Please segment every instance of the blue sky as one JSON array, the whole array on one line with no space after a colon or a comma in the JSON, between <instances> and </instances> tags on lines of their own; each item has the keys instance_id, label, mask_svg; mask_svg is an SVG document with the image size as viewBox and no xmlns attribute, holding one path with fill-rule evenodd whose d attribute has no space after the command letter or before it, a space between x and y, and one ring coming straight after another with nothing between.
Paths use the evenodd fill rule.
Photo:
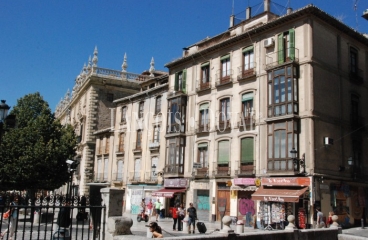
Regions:
<instances>
[{"instance_id":1,"label":"blue sky","mask_svg":"<svg viewBox=\"0 0 368 240\"><path fill-rule=\"evenodd\" d=\"M167 70L163 65L181 56L182 48L190 45L208 36L212 37L226 30L229 26L229 17L232 12L233 0L76 0L0 0L0 99L5 99L10 106L14 106L18 99L29 93L40 92L53 111L60 100L65 94L67 90L73 88L75 79L90 56L93 56L94 47L98 46L98 66L111 69L120 70L125 52L128 57L128 72L140 73L149 69L150 59L154 57L156 70ZM368 0L273 0L276 4L297 9L311 3L335 17L341 18L344 23L364 33L368 33L368 21L360 17L364 10L368 8ZM256 6L263 0L234 0L234 14L244 11L247 6ZM357 10L354 11L354 2L357 2Z\"/></svg>"}]
</instances>

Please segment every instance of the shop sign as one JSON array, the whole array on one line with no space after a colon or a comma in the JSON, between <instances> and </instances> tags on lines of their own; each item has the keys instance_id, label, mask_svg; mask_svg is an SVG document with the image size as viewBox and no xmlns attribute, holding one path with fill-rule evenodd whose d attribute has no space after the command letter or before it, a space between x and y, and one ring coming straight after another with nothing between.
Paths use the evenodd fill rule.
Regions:
<instances>
[{"instance_id":1,"label":"shop sign","mask_svg":"<svg viewBox=\"0 0 368 240\"><path fill-rule=\"evenodd\" d=\"M165 179L164 183L164 187L167 188L167 187L172 188L186 188L188 184L188 180L184 178L178 178L176 179Z\"/></svg>"},{"instance_id":2,"label":"shop sign","mask_svg":"<svg viewBox=\"0 0 368 240\"><path fill-rule=\"evenodd\" d=\"M293 178L289 177L282 178L284 177L278 177L276 178L262 178L262 185L282 186L309 186L310 184L310 178L306 177L297 177Z\"/></svg>"},{"instance_id":3,"label":"shop sign","mask_svg":"<svg viewBox=\"0 0 368 240\"><path fill-rule=\"evenodd\" d=\"M266 201L267 203L267 201L278 202L285 202L285 199L279 196L264 196L264 200L262 201Z\"/></svg>"},{"instance_id":4,"label":"shop sign","mask_svg":"<svg viewBox=\"0 0 368 240\"><path fill-rule=\"evenodd\" d=\"M255 185L255 178L235 178L234 181L234 185L243 185L247 186L251 185Z\"/></svg>"}]
</instances>

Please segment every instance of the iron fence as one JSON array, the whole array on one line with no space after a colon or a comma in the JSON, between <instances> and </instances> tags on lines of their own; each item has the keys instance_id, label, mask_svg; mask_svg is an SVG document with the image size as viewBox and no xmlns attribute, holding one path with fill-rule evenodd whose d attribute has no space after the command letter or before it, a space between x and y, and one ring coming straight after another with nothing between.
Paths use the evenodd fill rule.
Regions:
<instances>
[{"instance_id":1,"label":"iron fence","mask_svg":"<svg viewBox=\"0 0 368 240\"><path fill-rule=\"evenodd\" d=\"M105 224L106 207L99 205L89 205L90 198L75 196L70 197L58 195L45 197L40 197L34 200L28 199L25 197L17 196L19 200L17 203L13 201L15 195L2 195L0 199L0 226L2 237L6 240L10 239L15 240L51 239L52 240L94 239L105 240ZM6 211L10 211L10 216L6 218Z\"/></svg>"}]
</instances>

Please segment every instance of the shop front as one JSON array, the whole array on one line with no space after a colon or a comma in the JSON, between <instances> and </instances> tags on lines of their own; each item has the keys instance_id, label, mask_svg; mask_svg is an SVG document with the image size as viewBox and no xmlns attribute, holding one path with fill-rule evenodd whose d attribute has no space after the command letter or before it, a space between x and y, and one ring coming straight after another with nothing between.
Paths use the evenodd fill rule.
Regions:
<instances>
[{"instance_id":1,"label":"shop front","mask_svg":"<svg viewBox=\"0 0 368 240\"><path fill-rule=\"evenodd\" d=\"M283 229L287 223L287 217L294 214L296 226L301 229L311 228L311 224L309 219L311 202L309 190L311 181L309 177L304 177L286 178L278 177L276 178L262 178L261 182L262 186L254 193L252 195L252 200L257 201L257 227L261 229Z\"/></svg>"},{"instance_id":2,"label":"shop front","mask_svg":"<svg viewBox=\"0 0 368 240\"><path fill-rule=\"evenodd\" d=\"M257 190L256 183L257 178L235 178L233 181L233 186L230 187L231 192L231 196L234 196L236 203L230 206L235 208L235 215L238 220L243 220L245 225L246 226L250 227L253 220L253 216L255 213L255 205L252 199L252 194Z\"/></svg>"},{"instance_id":3,"label":"shop front","mask_svg":"<svg viewBox=\"0 0 368 240\"><path fill-rule=\"evenodd\" d=\"M183 203L184 204L186 190L188 186L188 180L183 178L178 178L174 179L165 179L164 182L164 188L158 190L154 192L152 192L152 197L163 197L164 199L164 209L160 209L163 216L167 217L171 217L172 208L179 205Z\"/></svg>"},{"instance_id":4,"label":"shop front","mask_svg":"<svg viewBox=\"0 0 368 240\"><path fill-rule=\"evenodd\" d=\"M126 199L125 204L126 211L130 210L131 214L137 214L141 212L141 205L142 199L145 199L145 204L148 204L149 200L152 199L154 203L157 199L153 197L152 193L158 190L161 186L157 185L136 184L138 185L128 185L127 196L124 198ZM162 199L159 200L162 201Z\"/></svg>"}]
</instances>

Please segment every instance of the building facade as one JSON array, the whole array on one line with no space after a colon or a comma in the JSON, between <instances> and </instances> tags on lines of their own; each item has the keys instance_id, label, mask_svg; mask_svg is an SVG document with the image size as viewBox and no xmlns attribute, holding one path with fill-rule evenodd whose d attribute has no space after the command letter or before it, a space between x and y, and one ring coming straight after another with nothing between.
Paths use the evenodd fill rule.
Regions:
<instances>
[{"instance_id":1,"label":"building facade","mask_svg":"<svg viewBox=\"0 0 368 240\"><path fill-rule=\"evenodd\" d=\"M186 192L186 202L194 202L203 219L219 220L223 214L244 219L249 223L255 213L259 228L278 227L291 214L295 215L300 228L310 227L316 219L315 208L320 206L325 215L334 210L342 222L348 214L357 221L366 216L366 205L368 198L367 178L363 173L367 170L368 156L364 149L368 147L366 127L367 112L363 110L368 97L367 90L368 38L312 5L293 11L289 9L281 16L272 13L270 1L264 0L264 12L252 17L250 7L246 11L246 20L236 22L237 16L231 16L230 29L211 38L207 38L184 49L182 57L165 65L169 68L168 116L166 132L166 144L167 148L164 176L165 181L175 179L188 179L190 184Z\"/></svg>"}]
</instances>

